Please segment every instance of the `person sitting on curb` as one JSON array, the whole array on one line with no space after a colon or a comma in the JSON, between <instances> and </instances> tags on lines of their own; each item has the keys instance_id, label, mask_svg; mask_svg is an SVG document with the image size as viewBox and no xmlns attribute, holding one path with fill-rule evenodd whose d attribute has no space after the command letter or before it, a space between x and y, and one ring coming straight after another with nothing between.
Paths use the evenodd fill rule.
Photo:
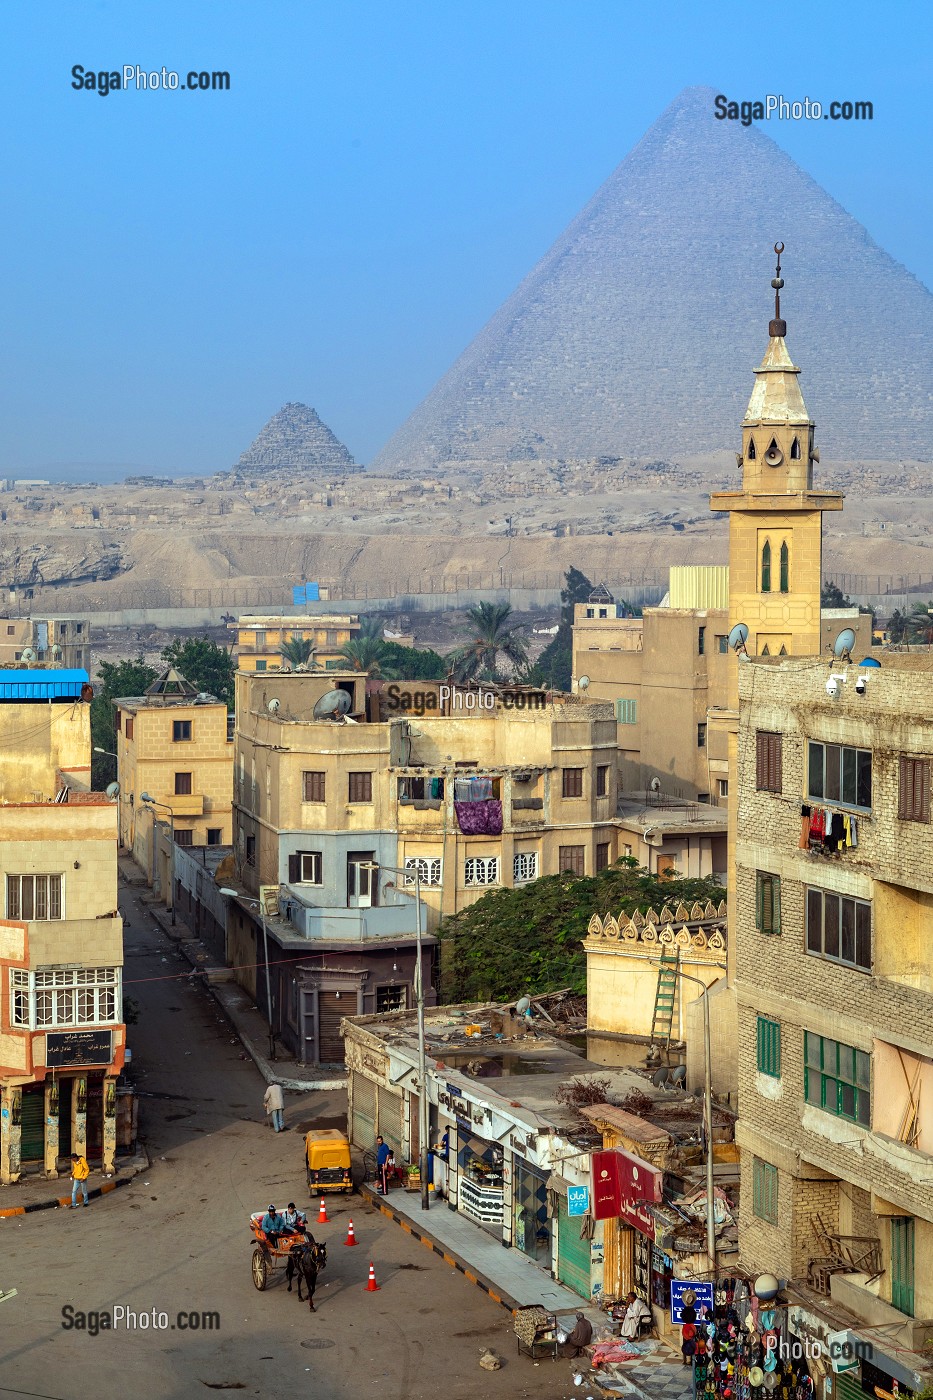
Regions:
<instances>
[{"instance_id":1,"label":"person sitting on curb","mask_svg":"<svg viewBox=\"0 0 933 1400\"><path fill-rule=\"evenodd\" d=\"M83 1204L85 1208L89 1205L88 1197L87 1180L89 1176L89 1166L84 1156L72 1153L71 1158L72 1195L71 1204L72 1209L77 1208L77 1197L79 1186L83 1194Z\"/></svg>"},{"instance_id":2,"label":"person sitting on curb","mask_svg":"<svg viewBox=\"0 0 933 1400\"><path fill-rule=\"evenodd\" d=\"M593 1327L582 1312L577 1312L575 1324L562 1346L561 1353L565 1358L575 1358L579 1356L585 1347L591 1343L593 1334Z\"/></svg>"}]
</instances>

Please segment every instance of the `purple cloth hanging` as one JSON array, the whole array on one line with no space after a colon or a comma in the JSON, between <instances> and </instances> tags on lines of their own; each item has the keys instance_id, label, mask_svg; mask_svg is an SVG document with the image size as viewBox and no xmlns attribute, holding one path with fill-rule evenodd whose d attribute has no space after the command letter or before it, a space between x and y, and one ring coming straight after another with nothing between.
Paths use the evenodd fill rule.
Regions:
<instances>
[{"instance_id":1,"label":"purple cloth hanging","mask_svg":"<svg viewBox=\"0 0 933 1400\"><path fill-rule=\"evenodd\" d=\"M500 835L503 827L502 804L500 800L455 802L454 807L460 831L464 834L471 835L475 834Z\"/></svg>"}]
</instances>

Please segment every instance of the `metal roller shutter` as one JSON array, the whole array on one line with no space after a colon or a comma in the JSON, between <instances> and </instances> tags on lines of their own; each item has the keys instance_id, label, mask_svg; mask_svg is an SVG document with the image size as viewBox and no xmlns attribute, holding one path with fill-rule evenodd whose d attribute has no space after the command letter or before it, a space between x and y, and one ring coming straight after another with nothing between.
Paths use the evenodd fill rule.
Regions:
<instances>
[{"instance_id":1,"label":"metal roller shutter","mask_svg":"<svg viewBox=\"0 0 933 1400\"><path fill-rule=\"evenodd\" d=\"M337 993L319 990L318 996L319 1044L319 1059L321 1063L344 1063L344 1043L340 1033L340 1024L343 1017L348 1013L349 999L339 997Z\"/></svg>"},{"instance_id":2,"label":"metal roller shutter","mask_svg":"<svg viewBox=\"0 0 933 1400\"><path fill-rule=\"evenodd\" d=\"M853 1368L849 1373L838 1373L833 1376L833 1386L832 1390L833 1400L867 1400L866 1394L861 1385L857 1369Z\"/></svg>"},{"instance_id":3,"label":"metal roller shutter","mask_svg":"<svg viewBox=\"0 0 933 1400\"><path fill-rule=\"evenodd\" d=\"M382 1086L378 1086L378 1131L395 1153L398 1161L402 1161L402 1101L400 1095Z\"/></svg>"},{"instance_id":4,"label":"metal roller shutter","mask_svg":"<svg viewBox=\"0 0 933 1400\"><path fill-rule=\"evenodd\" d=\"M375 1121L376 1111L376 1086L372 1081L357 1072L353 1077L352 1121L352 1136L354 1144L365 1151L372 1148L376 1137Z\"/></svg>"},{"instance_id":5,"label":"metal roller shutter","mask_svg":"<svg viewBox=\"0 0 933 1400\"><path fill-rule=\"evenodd\" d=\"M566 1196L561 1192L559 1196L558 1225L558 1279L582 1297L589 1299L591 1295L590 1276L590 1262L591 1252L589 1239L581 1239L580 1234L583 1217L569 1217Z\"/></svg>"},{"instance_id":6,"label":"metal roller shutter","mask_svg":"<svg viewBox=\"0 0 933 1400\"><path fill-rule=\"evenodd\" d=\"M21 1128L21 1161L25 1163L44 1159L44 1130L45 1122L44 1099L44 1090L42 1086L23 1090L22 1097Z\"/></svg>"}]
</instances>

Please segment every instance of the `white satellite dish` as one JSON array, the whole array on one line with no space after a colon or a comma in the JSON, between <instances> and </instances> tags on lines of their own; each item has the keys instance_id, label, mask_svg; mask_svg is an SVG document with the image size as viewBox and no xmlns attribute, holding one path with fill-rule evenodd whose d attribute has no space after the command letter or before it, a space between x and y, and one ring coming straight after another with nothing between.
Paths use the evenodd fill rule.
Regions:
<instances>
[{"instance_id":1,"label":"white satellite dish","mask_svg":"<svg viewBox=\"0 0 933 1400\"><path fill-rule=\"evenodd\" d=\"M656 776L651 779L650 786L650 790L655 793L660 792L661 788L660 779Z\"/></svg>"},{"instance_id":2,"label":"white satellite dish","mask_svg":"<svg viewBox=\"0 0 933 1400\"><path fill-rule=\"evenodd\" d=\"M728 636L728 645L731 650L738 652L745 652L749 629L744 622L739 622L732 627Z\"/></svg>"},{"instance_id":3,"label":"white satellite dish","mask_svg":"<svg viewBox=\"0 0 933 1400\"><path fill-rule=\"evenodd\" d=\"M272 697L267 700L266 705L267 711L274 714L279 711L281 702L277 697Z\"/></svg>"},{"instance_id":4,"label":"white satellite dish","mask_svg":"<svg viewBox=\"0 0 933 1400\"><path fill-rule=\"evenodd\" d=\"M37 658L37 653L30 647L26 647L21 654L21 659L26 662L34 662Z\"/></svg>"},{"instance_id":5,"label":"white satellite dish","mask_svg":"<svg viewBox=\"0 0 933 1400\"><path fill-rule=\"evenodd\" d=\"M850 628L845 628L837 636L833 645L833 653L835 658L840 659L851 660L851 650L856 642L856 632Z\"/></svg>"},{"instance_id":6,"label":"white satellite dish","mask_svg":"<svg viewBox=\"0 0 933 1400\"><path fill-rule=\"evenodd\" d=\"M105 792L106 796L111 800L116 800L120 793L120 785L116 782L112 782L106 787Z\"/></svg>"},{"instance_id":7,"label":"white satellite dish","mask_svg":"<svg viewBox=\"0 0 933 1400\"><path fill-rule=\"evenodd\" d=\"M585 691L590 686L590 678L586 675L581 675L578 680L578 689Z\"/></svg>"},{"instance_id":8,"label":"white satellite dish","mask_svg":"<svg viewBox=\"0 0 933 1400\"><path fill-rule=\"evenodd\" d=\"M53 660L59 660L62 656L62 648L57 644L53 644L50 649L50 655Z\"/></svg>"}]
</instances>

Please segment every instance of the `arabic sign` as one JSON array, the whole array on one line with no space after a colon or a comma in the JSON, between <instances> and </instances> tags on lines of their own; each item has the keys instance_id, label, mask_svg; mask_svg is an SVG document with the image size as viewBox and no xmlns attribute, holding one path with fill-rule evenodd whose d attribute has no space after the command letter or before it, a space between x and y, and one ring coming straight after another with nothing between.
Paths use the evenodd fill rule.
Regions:
<instances>
[{"instance_id":1,"label":"arabic sign","mask_svg":"<svg viewBox=\"0 0 933 1400\"><path fill-rule=\"evenodd\" d=\"M692 1282L688 1280L671 1279L671 1322L676 1325L683 1325L682 1310L684 1306L683 1296L685 1292L690 1291L696 1296L694 1306L698 1315L702 1307L706 1306L711 1317L714 1309L714 1287L712 1282Z\"/></svg>"},{"instance_id":2,"label":"arabic sign","mask_svg":"<svg viewBox=\"0 0 933 1400\"><path fill-rule=\"evenodd\" d=\"M661 1199L663 1187L663 1173L635 1156L620 1149L611 1149L592 1154L594 1217L598 1219L619 1218L650 1238L653 1243L655 1236L655 1222L647 1205Z\"/></svg>"},{"instance_id":3,"label":"arabic sign","mask_svg":"<svg viewBox=\"0 0 933 1400\"><path fill-rule=\"evenodd\" d=\"M112 1059L112 1032L108 1030L74 1031L47 1033L46 1038L46 1066L51 1067L93 1066L108 1065Z\"/></svg>"},{"instance_id":4,"label":"arabic sign","mask_svg":"<svg viewBox=\"0 0 933 1400\"><path fill-rule=\"evenodd\" d=\"M589 1188L585 1186L568 1186L567 1190L568 1208L568 1216L585 1216L589 1208Z\"/></svg>"}]
</instances>

